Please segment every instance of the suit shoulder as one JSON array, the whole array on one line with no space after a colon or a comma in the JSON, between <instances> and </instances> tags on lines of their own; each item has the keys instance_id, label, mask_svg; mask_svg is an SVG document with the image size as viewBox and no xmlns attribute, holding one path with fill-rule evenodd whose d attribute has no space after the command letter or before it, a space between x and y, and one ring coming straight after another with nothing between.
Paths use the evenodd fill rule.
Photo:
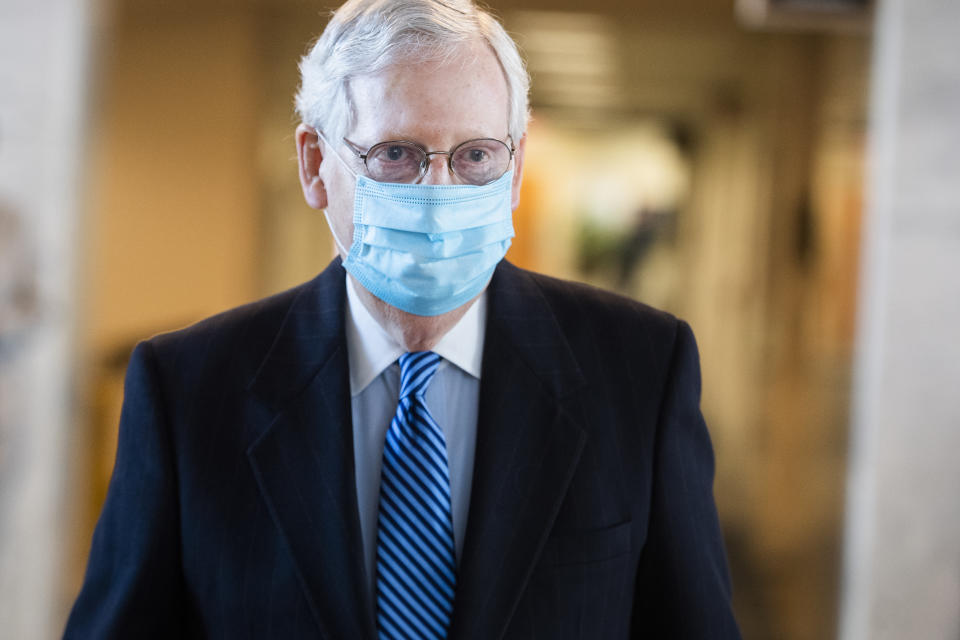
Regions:
<instances>
[{"instance_id":1,"label":"suit shoulder","mask_svg":"<svg viewBox=\"0 0 960 640\"><path fill-rule=\"evenodd\" d=\"M635 326L642 326L645 331L652 331L672 339L682 321L670 313L666 312L620 294L605 290L589 284L557 278L533 272L520 270L530 277L560 319L570 318L601 326L606 322L621 323L635 323Z\"/></svg>"},{"instance_id":2,"label":"suit shoulder","mask_svg":"<svg viewBox=\"0 0 960 640\"><path fill-rule=\"evenodd\" d=\"M534 312L538 306L545 305L559 333L588 379L607 380L610 371L618 371L630 378L637 376L654 376L642 384L657 386L668 374L678 341L688 329L686 324L673 315L627 297L589 285L526 271L509 265L503 271L497 286L507 290L515 308ZM525 323L525 318L516 317L511 321Z\"/></svg>"},{"instance_id":3,"label":"suit shoulder","mask_svg":"<svg viewBox=\"0 0 960 640\"><path fill-rule=\"evenodd\" d=\"M315 281L310 281L274 295L227 310L180 329L155 335L145 341L154 357L161 375L170 384L188 389L200 390L207 385L221 382L234 385L244 385L253 377L298 300L312 294Z\"/></svg>"},{"instance_id":4,"label":"suit shoulder","mask_svg":"<svg viewBox=\"0 0 960 640\"><path fill-rule=\"evenodd\" d=\"M281 325L286 314L296 298L303 294L311 283L307 282L282 292L221 312L179 329L154 335L146 341L153 345L154 349L161 352L186 344L204 343L217 338L224 339L248 337L266 333L272 334Z\"/></svg>"}]
</instances>

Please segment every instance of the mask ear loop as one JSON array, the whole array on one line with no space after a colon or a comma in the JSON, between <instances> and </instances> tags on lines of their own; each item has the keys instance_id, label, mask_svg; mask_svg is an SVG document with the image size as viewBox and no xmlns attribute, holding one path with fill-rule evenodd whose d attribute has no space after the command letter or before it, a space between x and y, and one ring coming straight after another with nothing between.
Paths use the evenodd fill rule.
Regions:
<instances>
[{"instance_id":1,"label":"mask ear loop","mask_svg":"<svg viewBox=\"0 0 960 640\"><path fill-rule=\"evenodd\" d=\"M349 251L342 245L332 224L328 212L324 208L323 213L327 222L335 243L340 250L344 256L349 256Z\"/></svg>"},{"instance_id":2,"label":"mask ear loop","mask_svg":"<svg viewBox=\"0 0 960 640\"><path fill-rule=\"evenodd\" d=\"M314 129L318 137L324 142L326 146L348 171L352 175L356 178L360 176L355 172L335 149L333 145L327 140L320 129ZM324 207L323 212L332 236L337 247L343 254L344 258L349 255L349 251L345 248L339 239L329 216L327 209Z\"/></svg>"}]
</instances>

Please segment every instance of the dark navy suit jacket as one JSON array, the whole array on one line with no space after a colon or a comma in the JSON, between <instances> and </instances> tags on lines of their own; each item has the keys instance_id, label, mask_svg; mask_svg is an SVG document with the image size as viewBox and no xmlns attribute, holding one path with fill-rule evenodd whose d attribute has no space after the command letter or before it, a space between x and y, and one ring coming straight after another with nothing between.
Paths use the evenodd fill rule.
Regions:
<instances>
[{"instance_id":1,"label":"dark navy suit jacket","mask_svg":"<svg viewBox=\"0 0 960 640\"><path fill-rule=\"evenodd\" d=\"M699 407L699 362L693 337L686 323L632 301L593 288L529 273L503 261L491 281L482 370L474 478L450 635L454 639L503 639L737 638L726 560L712 494L713 453ZM375 618L366 578L356 496L344 314L344 271L337 259L314 280L289 291L137 345L128 369L115 470L94 538L85 581L66 628L68 638L307 638L374 640Z\"/></svg>"}]
</instances>

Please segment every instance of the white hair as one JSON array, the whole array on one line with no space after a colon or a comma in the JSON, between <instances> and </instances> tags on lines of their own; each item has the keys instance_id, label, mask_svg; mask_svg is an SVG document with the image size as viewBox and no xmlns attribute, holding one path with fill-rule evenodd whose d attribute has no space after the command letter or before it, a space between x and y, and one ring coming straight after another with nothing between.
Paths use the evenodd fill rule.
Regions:
<instances>
[{"instance_id":1,"label":"white hair","mask_svg":"<svg viewBox=\"0 0 960 640\"><path fill-rule=\"evenodd\" d=\"M323 131L329 140L337 140L347 134L355 124L355 108L349 90L349 82L356 76L378 73L396 64L448 59L457 54L463 46L479 41L485 42L494 53L504 73L508 89L508 130L514 142L519 141L526 130L529 117L528 106L529 77L516 45L495 17L469 0L349 0L334 12L325 30L300 62L301 83L295 99L296 110L302 122Z\"/></svg>"}]
</instances>

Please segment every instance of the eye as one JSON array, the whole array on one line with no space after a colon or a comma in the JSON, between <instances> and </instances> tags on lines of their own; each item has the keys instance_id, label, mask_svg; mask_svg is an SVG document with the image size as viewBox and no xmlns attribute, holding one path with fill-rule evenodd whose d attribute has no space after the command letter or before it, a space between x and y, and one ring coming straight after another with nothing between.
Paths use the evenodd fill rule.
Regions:
<instances>
[{"instance_id":1,"label":"eye","mask_svg":"<svg viewBox=\"0 0 960 640\"><path fill-rule=\"evenodd\" d=\"M371 148L367 155L366 166L369 175L372 179L383 182L408 182L414 180L418 177L425 158L423 150L412 144L401 141L389 141L378 144Z\"/></svg>"},{"instance_id":2,"label":"eye","mask_svg":"<svg viewBox=\"0 0 960 640\"><path fill-rule=\"evenodd\" d=\"M392 162L400 162L404 160L409 153L409 149L402 145L388 145L383 151L383 159Z\"/></svg>"},{"instance_id":3,"label":"eye","mask_svg":"<svg viewBox=\"0 0 960 640\"><path fill-rule=\"evenodd\" d=\"M509 166L511 156L509 147L504 143L496 139L475 139L463 143L456 148L451 159L453 170L464 182L476 185L482 185L496 179L505 173Z\"/></svg>"},{"instance_id":4,"label":"eye","mask_svg":"<svg viewBox=\"0 0 960 640\"><path fill-rule=\"evenodd\" d=\"M466 158L469 162L478 163L484 162L489 160L489 153L485 149L479 148L472 148L467 150Z\"/></svg>"},{"instance_id":5,"label":"eye","mask_svg":"<svg viewBox=\"0 0 960 640\"><path fill-rule=\"evenodd\" d=\"M479 139L465 142L455 150L453 158L454 165L459 163L464 170L468 166L480 166L494 164L500 164L501 156L509 155L509 150L505 145L496 140Z\"/></svg>"}]
</instances>

